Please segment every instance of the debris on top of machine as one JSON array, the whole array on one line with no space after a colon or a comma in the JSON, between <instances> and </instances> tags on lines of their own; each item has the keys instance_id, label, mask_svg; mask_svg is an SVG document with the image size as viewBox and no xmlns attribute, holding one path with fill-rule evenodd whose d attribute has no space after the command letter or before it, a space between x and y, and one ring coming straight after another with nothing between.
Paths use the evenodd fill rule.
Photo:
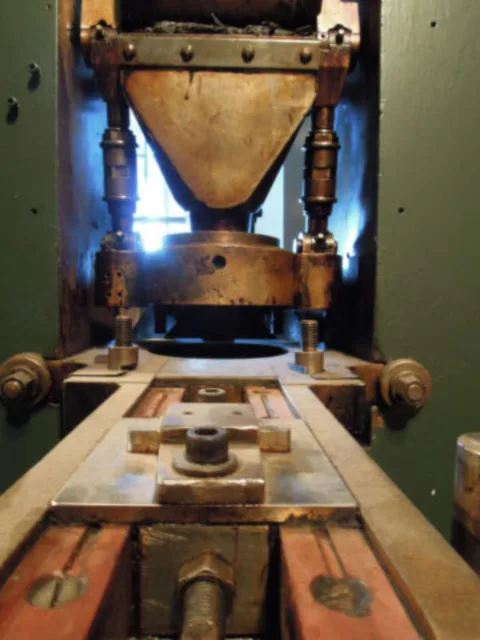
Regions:
<instances>
[{"instance_id":1,"label":"debris on top of machine","mask_svg":"<svg viewBox=\"0 0 480 640\"><path fill-rule=\"evenodd\" d=\"M212 19L212 23L181 22L165 20L155 23L153 27L147 28L147 31L166 34L193 33L209 34L230 35L276 36L310 36L315 34L316 30L315 25L303 25L292 30L283 28L278 23L269 21L264 21L256 25L248 25L244 27L238 27L223 24L215 14L211 14Z\"/></svg>"}]
</instances>

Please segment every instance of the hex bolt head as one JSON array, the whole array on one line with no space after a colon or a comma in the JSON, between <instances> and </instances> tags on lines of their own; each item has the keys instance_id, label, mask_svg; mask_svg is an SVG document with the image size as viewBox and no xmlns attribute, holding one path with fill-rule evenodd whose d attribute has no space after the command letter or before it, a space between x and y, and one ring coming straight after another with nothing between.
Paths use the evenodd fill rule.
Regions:
<instances>
[{"instance_id":1,"label":"hex bolt head","mask_svg":"<svg viewBox=\"0 0 480 640\"><path fill-rule=\"evenodd\" d=\"M248 44L243 48L242 52L242 56L243 60L247 63L251 62L254 59L255 55L255 50L253 46L254 45Z\"/></svg>"},{"instance_id":2,"label":"hex bolt head","mask_svg":"<svg viewBox=\"0 0 480 640\"><path fill-rule=\"evenodd\" d=\"M136 49L135 45L131 42L124 47L123 54L125 60L130 61L134 59L136 55Z\"/></svg>"},{"instance_id":3,"label":"hex bolt head","mask_svg":"<svg viewBox=\"0 0 480 640\"><path fill-rule=\"evenodd\" d=\"M188 44L181 48L180 55L181 57L184 62L190 62L194 57L194 50L193 45L189 44Z\"/></svg>"},{"instance_id":4,"label":"hex bolt head","mask_svg":"<svg viewBox=\"0 0 480 640\"><path fill-rule=\"evenodd\" d=\"M303 47L300 52L300 59L303 64L307 64L311 62L312 58L312 50L308 47Z\"/></svg>"}]
</instances>

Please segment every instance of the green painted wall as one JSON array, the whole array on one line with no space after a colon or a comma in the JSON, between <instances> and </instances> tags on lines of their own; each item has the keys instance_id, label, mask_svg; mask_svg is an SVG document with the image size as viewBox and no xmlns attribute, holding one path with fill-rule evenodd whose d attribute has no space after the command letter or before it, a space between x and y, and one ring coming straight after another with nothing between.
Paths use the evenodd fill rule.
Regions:
<instances>
[{"instance_id":1,"label":"green painted wall","mask_svg":"<svg viewBox=\"0 0 480 640\"><path fill-rule=\"evenodd\" d=\"M0 26L0 209L1 224L0 245L0 362L15 353L28 350L52 356L58 341L57 213L56 190L57 18L56 1L2 0ZM49 450L58 439L58 411L48 407L20 424L8 419L0 405L0 492ZM28 65L34 61L42 68L39 87L31 86ZM12 122L9 116L7 101L10 96L17 97L20 106L17 119Z\"/></svg>"},{"instance_id":2,"label":"green painted wall","mask_svg":"<svg viewBox=\"0 0 480 640\"><path fill-rule=\"evenodd\" d=\"M455 442L459 434L480 428L477 405L480 357L480 280L478 263L480 228L478 197L480 171L478 115L480 111L479 74L480 46L477 31L480 20L480 3L469 0L382 0L380 158L378 233L378 261L376 339L381 355L386 358L413 357L425 365L433 377L433 394L427 407L401 431L388 428L378 430L371 454L435 525L447 536L450 530Z\"/></svg>"}]
</instances>

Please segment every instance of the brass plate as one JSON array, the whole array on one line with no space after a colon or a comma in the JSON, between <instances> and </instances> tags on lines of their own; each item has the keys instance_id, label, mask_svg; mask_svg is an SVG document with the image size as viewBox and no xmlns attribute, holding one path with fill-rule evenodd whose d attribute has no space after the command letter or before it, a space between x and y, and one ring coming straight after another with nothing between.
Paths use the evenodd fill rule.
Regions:
<instances>
[{"instance_id":1,"label":"brass plate","mask_svg":"<svg viewBox=\"0 0 480 640\"><path fill-rule=\"evenodd\" d=\"M322 520L338 513L347 514L356 513L357 507L351 494L305 424L297 420L292 435L292 450L288 453L262 453L266 490L264 504L244 505L183 505L155 504L157 460L153 455L128 453L126 447L128 420L118 422L81 465L51 503L51 511L60 518L84 521L131 522L153 521L193 523L283 522L293 517Z\"/></svg>"},{"instance_id":2,"label":"brass plate","mask_svg":"<svg viewBox=\"0 0 480 640\"><path fill-rule=\"evenodd\" d=\"M187 505L192 504L237 504L241 505L263 503L265 495L265 484L260 449L255 445L231 445L228 450L236 456L238 463L238 467L233 473L221 477L209 478L193 477L181 474L174 469L172 464L174 457L184 451L184 445L161 444L158 455L158 467L156 500L160 503Z\"/></svg>"}]
</instances>

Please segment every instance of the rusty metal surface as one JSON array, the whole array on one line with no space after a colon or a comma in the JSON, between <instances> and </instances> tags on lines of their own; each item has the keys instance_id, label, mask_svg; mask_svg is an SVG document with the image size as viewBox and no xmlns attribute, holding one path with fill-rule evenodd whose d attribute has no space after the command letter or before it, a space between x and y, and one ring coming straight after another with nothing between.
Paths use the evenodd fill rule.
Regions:
<instances>
[{"instance_id":1,"label":"rusty metal surface","mask_svg":"<svg viewBox=\"0 0 480 640\"><path fill-rule=\"evenodd\" d=\"M155 67L162 68L227 70L270 71L291 71L316 75L327 53L316 38L281 38L242 36L223 36L219 35L130 33L117 34L109 32L104 38L91 40L90 59L94 67L102 65L139 68Z\"/></svg>"},{"instance_id":2,"label":"rusty metal surface","mask_svg":"<svg viewBox=\"0 0 480 640\"><path fill-rule=\"evenodd\" d=\"M246 73L199 71L137 70L126 74L125 87L129 99L153 144L161 148L175 169L177 183L179 175L189 192L178 200L189 210L195 210L200 204L217 209L231 209L247 202L286 147L308 111L315 97L316 87L315 77L283 73L252 74ZM175 194L177 190L170 175L170 184ZM269 183L273 182L274 175L270 175Z\"/></svg>"},{"instance_id":3,"label":"rusty metal surface","mask_svg":"<svg viewBox=\"0 0 480 640\"><path fill-rule=\"evenodd\" d=\"M228 305L287 306L292 303L294 285L293 274L293 257L291 253L265 243L251 242L255 237L248 234L231 232L197 233L190 234L189 244L178 243L167 246L162 253L145 262L145 277L144 286L158 303L167 304ZM178 270L178 264L182 264L182 269Z\"/></svg>"},{"instance_id":4,"label":"rusty metal surface","mask_svg":"<svg viewBox=\"0 0 480 640\"><path fill-rule=\"evenodd\" d=\"M305 253L296 255L275 246L271 239L242 232L222 231L210 231L167 237L165 248L157 254L141 257L137 252L105 250L98 253L96 263L96 299L98 304L115 307L121 302L131 305L154 302L165 305L279 306L296 306L303 308L328 309L331 305L339 269L340 257L330 254ZM178 270L178 264L182 264L182 270Z\"/></svg>"},{"instance_id":5,"label":"rusty metal surface","mask_svg":"<svg viewBox=\"0 0 480 640\"><path fill-rule=\"evenodd\" d=\"M334 294L334 290L340 271L341 257L331 254L302 253L295 255L295 261L297 288L295 304L300 308L323 309L329 309L331 305Z\"/></svg>"},{"instance_id":6,"label":"rusty metal surface","mask_svg":"<svg viewBox=\"0 0 480 640\"><path fill-rule=\"evenodd\" d=\"M52 510L56 517L81 519L100 518L110 521L117 520L123 521L206 522L281 522L291 517L303 517L322 520L336 512L347 513L355 512L355 504L343 484L304 424L297 420L291 434L291 451L287 453L262 453L266 492L264 504L250 505L180 505L156 504L157 461L154 455L129 453L126 446L130 419L121 421L118 415L119 421L92 453L77 470L52 502ZM175 445L167 445L171 454ZM196 408L202 408L203 404L196 404Z\"/></svg>"}]
</instances>

